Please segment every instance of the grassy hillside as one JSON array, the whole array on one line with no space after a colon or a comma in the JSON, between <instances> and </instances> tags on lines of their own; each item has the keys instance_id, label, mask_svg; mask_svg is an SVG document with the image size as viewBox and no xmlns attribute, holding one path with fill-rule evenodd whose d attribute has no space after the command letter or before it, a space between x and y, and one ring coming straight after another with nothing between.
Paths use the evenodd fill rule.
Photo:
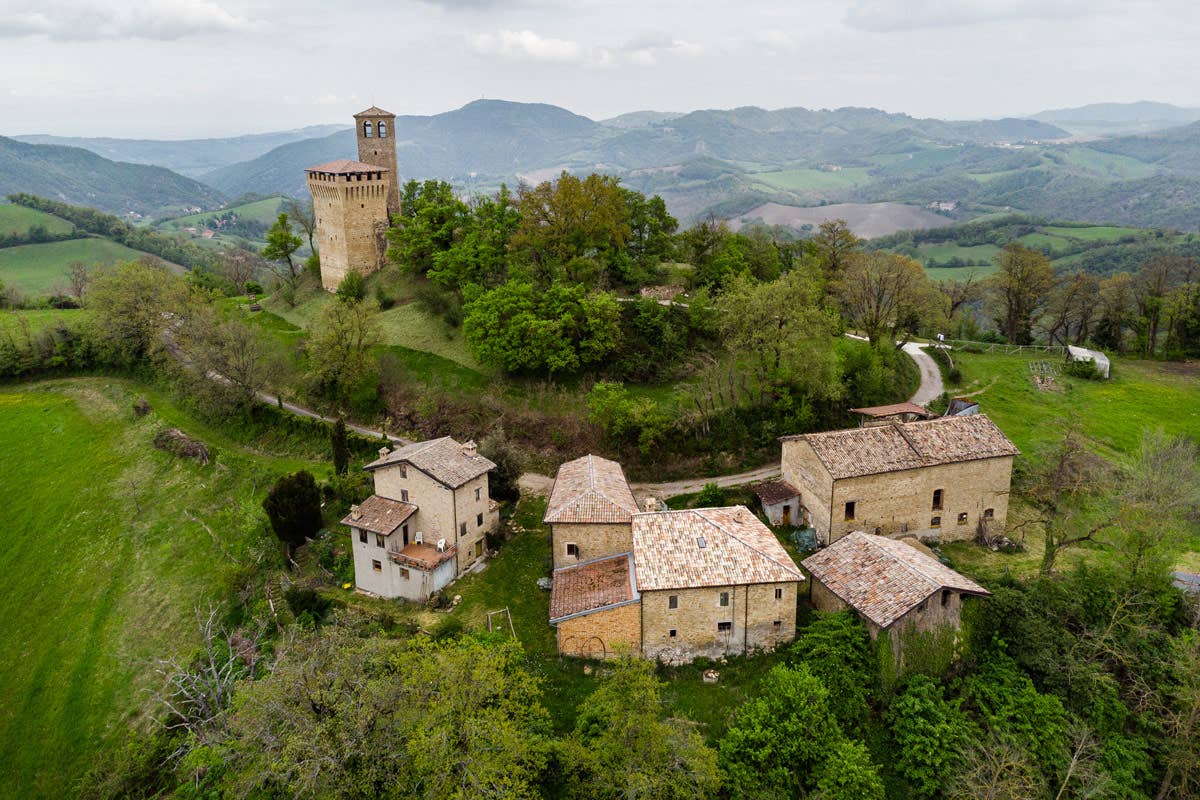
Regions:
<instances>
[{"instance_id":1,"label":"grassy hillside","mask_svg":"<svg viewBox=\"0 0 1200 800\"><path fill-rule=\"evenodd\" d=\"M66 285L71 263L82 262L90 266L103 265L138 259L148 255L107 239L93 237L89 238L0 249L0 280L6 284L16 286L28 294L35 295L48 294L56 287Z\"/></svg>"},{"instance_id":2,"label":"grassy hillside","mask_svg":"<svg viewBox=\"0 0 1200 800\"><path fill-rule=\"evenodd\" d=\"M158 222L158 228L170 230L179 230L186 227L210 224L215 217L232 213L239 217L269 225L275 221L284 199L280 197L271 197L242 204L224 207L219 210L186 215Z\"/></svg>"},{"instance_id":3,"label":"grassy hillside","mask_svg":"<svg viewBox=\"0 0 1200 800\"><path fill-rule=\"evenodd\" d=\"M47 213L17 205L16 204L0 204L0 236L15 234L25 234L33 227L41 225L49 234L62 234L69 233L74 230L74 225L67 221Z\"/></svg>"},{"instance_id":4,"label":"grassy hillside","mask_svg":"<svg viewBox=\"0 0 1200 800\"><path fill-rule=\"evenodd\" d=\"M25 192L53 198L70 203L88 206L122 216L130 214L159 215L170 209L217 206L223 199L219 193L210 187L161 167L114 162L83 149L50 145L35 145L0 137L0 196Z\"/></svg>"},{"instance_id":5,"label":"grassy hillside","mask_svg":"<svg viewBox=\"0 0 1200 800\"><path fill-rule=\"evenodd\" d=\"M114 747L158 683L152 671L157 658L186 655L197 640L193 611L226 593L248 566L277 557L259 505L263 491L276 475L308 464L296 458L276 458L257 452L188 416L156 392L113 379L74 379L8 387L0 390L0 452L4 452L5 480L0 483L0 508L4 509L4 542L0 558L5 579L0 585L0 643L10 656L0 674L0 762L5 765L0 797L64 797L98 751ZM172 425L206 441L216 456L208 466L177 459L150 446L155 431ZM136 419L130 405L139 394L147 396L154 411Z\"/></svg>"}]
</instances>

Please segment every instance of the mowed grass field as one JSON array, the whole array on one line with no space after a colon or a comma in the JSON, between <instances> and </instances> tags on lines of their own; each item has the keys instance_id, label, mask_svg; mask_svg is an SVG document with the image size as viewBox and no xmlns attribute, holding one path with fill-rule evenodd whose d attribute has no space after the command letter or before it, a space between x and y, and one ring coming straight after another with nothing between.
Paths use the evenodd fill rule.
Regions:
<instances>
[{"instance_id":1,"label":"mowed grass field","mask_svg":"<svg viewBox=\"0 0 1200 800\"><path fill-rule=\"evenodd\" d=\"M162 221L157 227L166 230L176 230L191 226L195 226L202 222L210 220L215 217L230 212L236 213L241 218L256 220L266 224L274 222L277 218L284 199L280 197L273 197L226 208L215 212L208 211Z\"/></svg>"},{"instance_id":2,"label":"mowed grass field","mask_svg":"<svg viewBox=\"0 0 1200 800\"><path fill-rule=\"evenodd\" d=\"M188 655L198 642L194 610L227 595L239 575L254 565L278 559L278 550L259 505L267 488L279 474L315 464L296 458L279 458L251 450L184 413L158 393L116 378L77 378L0 388L0 504L4 521L0 551L0 644L7 656L0 677L0 798L65 797L99 752L119 746L128 725L139 725L151 691L159 686L154 670L156 659ZM208 466L175 458L150 446L154 433L162 427L177 427L206 442L215 455ZM130 408L137 396L146 396L154 410L141 419Z\"/></svg>"},{"instance_id":3,"label":"mowed grass field","mask_svg":"<svg viewBox=\"0 0 1200 800\"><path fill-rule=\"evenodd\" d=\"M773 188L789 190L825 190L830 191L849 188L868 183L871 179L866 168L856 167L848 167L837 171L814 169L794 169L755 173L752 178Z\"/></svg>"},{"instance_id":4,"label":"mowed grass field","mask_svg":"<svg viewBox=\"0 0 1200 800\"><path fill-rule=\"evenodd\" d=\"M74 225L68 221L40 211L13 204L0 204L0 235L23 234L36 225L40 225L52 234L62 234L69 233L74 230Z\"/></svg>"},{"instance_id":5,"label":"mowed grass field","mask_svg":"<svg viewBox=\"0 0 1200 800\"><path fill-rule=\"evenodd\" d=\"M104 238L85 238L0 249L0 280L7 285L15 285L28 294L35 295L50 294L56 287L66 287L71 264L81 262L89 266L106 265L146 257L144 253Z\"/></svg>"}]
</instances>

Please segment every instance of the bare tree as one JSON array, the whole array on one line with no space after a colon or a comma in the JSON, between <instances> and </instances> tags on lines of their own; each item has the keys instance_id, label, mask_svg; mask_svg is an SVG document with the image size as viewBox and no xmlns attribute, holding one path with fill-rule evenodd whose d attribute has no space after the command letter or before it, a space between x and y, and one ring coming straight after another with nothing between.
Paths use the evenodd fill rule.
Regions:
<instances>
[{"instance_id":1,"label":"bare tree","mask_svg":"<svg viewBox=\"0 0 1200 800\"><path fill-rule=\"evenodd\" d=\"M945 280L936 285L943 295L943 304L947 320L953 320L962 308L982 296L982 286L975 278L975 274L969 274L964 280Z\"/></svg>"},{"instance_id":2,"label":"bare tree","mask_svg":"<svg viewBox=\"0 0 1200 800\"><path fill-rule=\"evenodd\" d=\"M70 264L69 271L69 283L71 294L77 299L82 300L90 279L90 269L88 265L80 261L75 261Z\"/></svg>"},{"instance_id":3,"label":"bare tree","mask_svg":"<svg viewBox=\"0 0 1200 800\"><path fill-rule=\"evenodd\" d=\"M919 263L903 255L885 252L871 252L850 255L838 286L838 293L843 308L851 324L861 329L874 346L885 336L899 348L923 325L940 321L940 297Z\"/></svg>"},{"instance_id":4,"label":"bare tree","mask_svg":"<svg viewBox=\"0 0 1200 800\"><path fill-rule=\"evenodd\" d=\"M312 203L304 203L292 198L284 203L282 210L287 214L289 219L295 222L305 232L311 253L317 253L314 243L314 239L316 226Z\"/></svg>"},{"instance_id":5,"label":"bare tree","mask_svg":"<svg viewBox=\"0 0 1200 800\"><path fill-rule=\"evenodd\" d=\"M257 254L248 250L238 248L228 250L222 253L217 269L220 275L234 285L239 294L244 293L246 284L267 268L265 260Z\"/></svg>"},{"instance_id":6,"label":"bare tree","mask_svg":"<svg viewBox=\"0 0 1200 800\"><path fill-rule=\"evenodd\" d=\"M279 378L282 365L276 349L262 331L238 319L222 319L209 307L201 307L181 321L174 335L176 354L195 380L197 394L206 398L215 406L231 410L244 411L253 405L259 393Z\"/></svg>"},{"instance_id":7,"label":"bare tree","mask_svg":"<svg viewBox=\"0 0 1200 800\"><path fill-rule=\"evenodd\" d=\"M1035 764L1028 754L991 734L985 739L977 739L963 751L958 771L949 779L946 791L947 800L1023 800L1041 795L1044 791L1044 782Z\"/></svg>"}]
</instances>

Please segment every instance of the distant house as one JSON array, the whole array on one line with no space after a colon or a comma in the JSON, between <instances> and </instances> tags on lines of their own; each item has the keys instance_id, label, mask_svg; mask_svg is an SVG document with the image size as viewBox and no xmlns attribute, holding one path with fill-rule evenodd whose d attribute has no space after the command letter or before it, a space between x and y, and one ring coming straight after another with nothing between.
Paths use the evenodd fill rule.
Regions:
<instances>
[{"instance_id":1,"label":"distant house","mask_svg":"<svg viewBox=\"0 0 1200 800\"><path fill-rule=\"evenodd\" d=\"M341 522L351 529L356 585L360 591L384 597L423 600L459 576L485 556L485 535L499 526L498 506L488 494L488 473L496 464L479 455L473 442L461 444L448 437L412 444L394 450L380 449L380 457L364 467L374 475L375 494L353 509Z\"/></svg>"},{"instance_id":2,"label":"distant house","mask_svg":"<svg viewBox=\"0 0 1200 800\"><path fill-rule=\"evenodd\" d=\"M1110 362L1106 355L1101 352L1080 347L1067 345L1067 361L1078 362L1092 362L1098 374L1107 380L1110 376Z\"/></svg>"},{"instance_id":3,"label":"distant house","mask_svg":"<svg viewBox=\"0 0 1200 800\"><path fill-rule=\"evenodd\" d=\"M552 530L554 568L550 604L550 624L556 628L560 654L600 658L626 653L681 663L701 655L716 656L770 648L794 638L797 588L804 577L770 530L746 507L640 513L619 464L593 455L561 465L544 518Z\"/></svg>"},{"instance_id":4,"label":"distant house","mask_svg":"<svg viewBox=\"0 0 1200 800\"><path fill-rule=\"evenodd\" d=\"M819 541L827 546L856 529L884 535L904 535L951 540L972 539L982 526L993 532L1002 531L1006 521L1013 458L1019 451L989 418L982 414L875 426L782 437L782 479L799 490L801 524L815 528Z\"/></svg>"},{"instance_id":5,"label":"distant house","mask_svg":"<svg viewBox=\"0 0 1200 800\"><path fill-rule=\"evenodd\" d=\"M851 608L864 620L873 639L885 631L926 633L941 628L959 629L963 598L989 596L983 587L942 564L913 539L897 540L855 531L805 559L801 564L811 577L811 602L817 609L829 611ZM891 638L897 660L901 660L904 635Z\"/></svg>"}]
</instances>

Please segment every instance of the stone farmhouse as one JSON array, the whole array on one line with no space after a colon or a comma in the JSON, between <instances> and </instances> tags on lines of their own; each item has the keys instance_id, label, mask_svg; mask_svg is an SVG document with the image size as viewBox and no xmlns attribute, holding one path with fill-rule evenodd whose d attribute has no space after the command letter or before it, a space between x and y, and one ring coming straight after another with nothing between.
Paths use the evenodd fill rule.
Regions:
<instances>
[{"instance_id":1,"label":"stone farmhouse","mask_svg":"<svg viewBox=\"0 0 1200 800\"><path fill-rule=\"evenodd\" d=\"M804 577L770 530L744 507L640 513L619 464L590 455L560 466L544 518L551 525L555 564L550 603L550 623L556 627L560 654L600 658L627 653L678 663L700 656L716 657L771 648L794 639L798 588Z\"/></svg>"},{"instance_id":2,"label":"stone farmhouse","mask_svg":"<svg viewBox=\"0 0 1200 800\"><path fill-rule=\"evenodd\" d=\"M985 414L970 415L782 437L782 482L795 489L794 501L802 524L815 528L820 544L829 545L853 531L862 530L885 536L911 535L921 539L958 540L972 539L980 532L1001 533L1006 523L1013 457L1020 452Z\"/></svg>"},{"instance_id":3,"label":"stone farmhouse","mask_svg":"<svg viewBox=\"0 0 1200 800\"><path fill-rule=\"evenodd\" d=\"M359 160L339 160L306 169L307 183L312 199L323 287L330 292L336 291L346 273L352 270L367 275L383 267L387 247L386 233L391 216L399 213L400 208L395 138L395 115L373 106L355 116Z\"/></svg>"},{"instance_id":4,"label":"stone farmhouse","mask_svg":"<svg viewBox=\"0 0 1200 800\"><path fill-rule=\"evenodd\" d=\"M824 612L851 608L866 622L872 640L885 630L899 634L890 638L897 662L902 661L904 634L910 631L919 633L959 628L963 598L991 595L983 587L942 564L914 539L897 540L855 531L805 559L802 564L811 579L811 604Z\"/></svg>"},{"instance_id":5,"label":"stone farmhouse","mask_svg":"<svg viewBox=\"0 0 1200 800\"><path fill-rule=\"evenodd\" d=\"M488 494L488 473L496 464L478 454L474 442L461 444L448 437L403 446L391 452L382 447L379 458L364 467L373 474L375 493L360 505L354 506L341 523L351 528L356 587L361 591L381 597L423 601L472 567L486 555L485 535L499 526L498 504Z\"/></svg>"}]
</instances>

